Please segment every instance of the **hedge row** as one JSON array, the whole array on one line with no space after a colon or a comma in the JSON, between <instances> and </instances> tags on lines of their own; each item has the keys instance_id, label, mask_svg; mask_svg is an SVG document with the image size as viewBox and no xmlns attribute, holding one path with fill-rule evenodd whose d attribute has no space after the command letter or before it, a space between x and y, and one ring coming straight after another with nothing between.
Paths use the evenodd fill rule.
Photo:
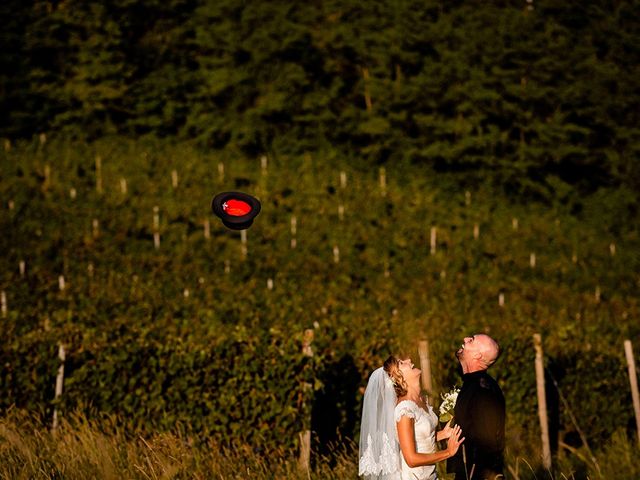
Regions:
<instances>
[{"instance_id":1,"label":"hedge row","mask_svg":"<svg viewBox=\"0 0 640 480\"><path fill-rule=\"evenodd\" d=\"M51 332L34 333L4 344L0 352L0 359L4 366L0 380L0 389L4 392L0 405L2 411L12 406L41 412L45 421L50 421L51 409L55 407L62 413L78 409L101 414L113 414L128 426L143 431L180 429L202 441L213 438L221 442L244 442L256 445L293 447L297 442L298 433L310 427L313 394L320 386L314 374L319 358L305 356L302 351L302 335L287 335L277 332L252 332L239 328L234 330L226 342L209 345L183 341L176 337L154 338L141 332L131 331L108 340L81 338L80 330L68 331L66 351L64 392L58 401L54 401L54 386L59 363L56 336Z\"/></svg>"}]
</instances>

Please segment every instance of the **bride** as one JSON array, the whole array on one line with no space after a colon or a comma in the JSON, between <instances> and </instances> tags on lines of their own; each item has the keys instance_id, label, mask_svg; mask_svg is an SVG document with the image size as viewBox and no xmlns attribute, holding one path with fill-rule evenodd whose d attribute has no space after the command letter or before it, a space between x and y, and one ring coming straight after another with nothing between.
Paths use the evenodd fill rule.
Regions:
<instances>
[{"instance_id":1,"label":"bride","mask_svg":"<svg viewBox=\"0 0 640 480\"><path fill-rule=\"evenodd\" d=\"M421 371L414 366L410 359L399 359L391 355L382 366L371 374L364 396L360 438L359 475L364 476L369 480L436 480L437 476L435 464L454 455L464 440L459 426L451 427L450 423L436 433L438 419L432 408L423 398L420 393L420 379ZM436 450L436 441L447 439L447 448L443 450Z\"/></svg>"}]
</instances>

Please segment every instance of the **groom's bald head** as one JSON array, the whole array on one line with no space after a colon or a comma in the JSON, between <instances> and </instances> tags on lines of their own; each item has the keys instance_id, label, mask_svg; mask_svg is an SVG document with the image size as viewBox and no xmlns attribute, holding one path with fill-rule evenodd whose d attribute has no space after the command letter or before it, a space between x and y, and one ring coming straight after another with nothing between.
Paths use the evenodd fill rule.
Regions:
<instances>
[{"instance_id":1,"label":"groom's bald head","mask_svg":"<svg viewBox=\"0 0 640 480\"><path fill-rule=\"evenodd\" d=\"M464 338L461 348L455 353L462 367L464 373L470 373L481 370L485 370L491 366L497 360L500 355L501 351L499 344L492 338L488 335L484 334L477 334Z\"/></svg>"},{"instance_id":2,"label":"groom's bald head","mask_svg":"<svg viewBox=\"0 0 640 480\"><path fill-rule=\"evenodd\" d=\"M476 340L481 342L481 346L482 360L487 368L493 364L499 358L501 351L499 344L491 337L485 334L476 334Z\"/></svg>"}]
</instances>

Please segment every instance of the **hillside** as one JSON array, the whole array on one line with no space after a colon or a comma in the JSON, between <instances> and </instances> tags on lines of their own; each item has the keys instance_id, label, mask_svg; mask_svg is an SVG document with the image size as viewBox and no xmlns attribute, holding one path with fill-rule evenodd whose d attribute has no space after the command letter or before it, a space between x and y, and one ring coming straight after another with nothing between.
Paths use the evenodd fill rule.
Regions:
<instances>
[{"instance_id":1,"label":"hillside","mask_svg":"<svg viewBox=\"0 0 640 480\"><path fill-rule=\"evenodd\" d=\"M407 351L417 360L417 340L429 339L434 383L433 402L438 404L438 393L459 381L453 354L462 337L475 331L490 331L506 350L494 371L507 396L509 420L509 455L535 458L538 440L532 333L542 333L546 357L552 431L568 447L581 448L580 430L594 447L618 431L633 433L634 422L623 345L628 337L639 351L638 301L640 240L634 197L622 190L600 190L592 195L543 203L505 194L489 182L470 184L463 175L443 174L408 163L365 169L330 152L310 152L301 156L252 158L199 150L186 144L113 138L90 144L43 140L4 148L0 161L2 269L1 286L7 300L2 327L2 411L14 406L36 412L48 423L54 404L60 412L112 413L129 427L149 431L171 431L179 425L197 439L260 444L264 448L297 448L299 431L312 428L317 448L341 438L357 438L360 401L367 376L390 352ZM214 193L243 190L261 199L262 211L242 241L240 233L225 229L208 209ZM64 395L53 402L59 343L66 348ZM302 345L306 330L313 330L313 358L303 355Z\"/></svg>"}]
</instances>

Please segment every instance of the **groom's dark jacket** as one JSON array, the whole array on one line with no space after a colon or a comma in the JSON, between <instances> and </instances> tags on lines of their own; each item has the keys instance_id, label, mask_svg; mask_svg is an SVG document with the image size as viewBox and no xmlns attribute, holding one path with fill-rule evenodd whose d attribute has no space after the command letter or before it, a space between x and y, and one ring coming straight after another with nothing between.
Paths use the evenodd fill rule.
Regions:
<instances>
[{"instance_id":1,"label":"groom's dark jacket","mask_svg":"<svg viewBox=\"0 0 640 480\"><path fill-rule=\"evenodd\" d=\"M454 423L460 426L465 440L456 454L447 461L447 472L455 472L455 479L491 479L503 472L504 461L503 454L505 441L505 402L503 394L496 381L483 370L463 375L463 384L457 398L454 413Z\"/></svg>"}]
</instances>

